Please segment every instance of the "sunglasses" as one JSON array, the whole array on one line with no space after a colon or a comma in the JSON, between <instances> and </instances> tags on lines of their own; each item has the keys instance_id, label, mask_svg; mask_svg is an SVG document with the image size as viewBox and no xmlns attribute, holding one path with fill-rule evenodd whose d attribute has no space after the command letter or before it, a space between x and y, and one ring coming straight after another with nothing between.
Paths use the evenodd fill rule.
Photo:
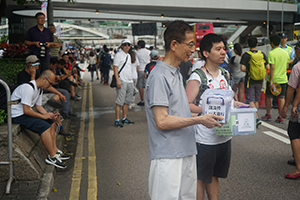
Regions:
<instances>
[{"instance_id":1,"label":"sunglasses","mask_svg":"<svg viewBox=\"0 0 300 200\"><path fill-rule=\"evenodd\" d=\"M40 63L38 62L33 64L31 65L33 66L40 65Z\"/></svg>"},{"instance_id":2,"label":"sunglasses","mask_svg":"<svg viewBox=\"0 0 300 200\"><path fill-rule=\"evenodd\" d=\"M121 45L125 46L130 46L130 44L128 43L126 43Z\"/></svg>"},{"instance_id":3,"label":"sunglasses","mask_svg":"<svg viewBox=\"0 0 300 200\"><path fill-rule=\"evenodd\" d=\"M55 85L55 83L51 83L45 76L45 78L51 86Z\"/></svg>"}]
</instances>

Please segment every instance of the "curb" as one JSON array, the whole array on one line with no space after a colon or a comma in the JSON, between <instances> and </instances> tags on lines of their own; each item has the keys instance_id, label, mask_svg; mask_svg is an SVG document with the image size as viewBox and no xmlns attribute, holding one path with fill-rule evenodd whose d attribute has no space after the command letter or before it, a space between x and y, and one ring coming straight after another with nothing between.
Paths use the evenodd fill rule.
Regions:
<instances>
[{"instance_id":1,"label":"curb","mask_svg":"<svg viewBox=\"0 0 300 200\"><path fill-rule=\"evenodd\" d=\"M36 199L41 200L47 200L53 188L54 183L56 176L56 169L54 166L50 165L46 165L45 170L41 179L40 185L38 190L37 193ZM57 135L57 141L56 141L58 149L62 149L63 145L65 142L65 137L62 135ZM62 123L64 127L68 127L69 128L71 121L71 119L64 119L64 120ZM71 103L71 107L74 108L74 106L75 102L73 100ZM79 90L75 91L78 92L78 91Z\"/></svg>"},{"instance_id":2,"label":"curb","mask_svg":"<svg viewBox=\"0 0 300 200\"><path fill-rule=\"evenodd\" d=\"M56 169L54 166L50 165L46 165L45 170L41 179L41 181L37 194L37 199L40 200L47 200L50 193L51 193L56 175ZM57 135L57 147L60 149L62 149L63 144L65 141L65 137L62 135ZM70 119L64 120L65 123L63 123L65 127L69 127L70 123Z\"/></svg>"}]
</instances>

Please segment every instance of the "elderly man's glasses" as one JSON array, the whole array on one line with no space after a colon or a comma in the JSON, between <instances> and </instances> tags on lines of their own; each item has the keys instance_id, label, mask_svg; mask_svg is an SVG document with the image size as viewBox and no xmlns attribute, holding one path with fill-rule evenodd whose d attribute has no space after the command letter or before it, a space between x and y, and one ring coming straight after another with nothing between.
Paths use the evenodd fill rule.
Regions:
<instances>
[{"instance_id":1,"label":"elderly man's glasses","mask_svg":"<svg viewBox=\"0 0 300 200\"><path fill-rule=\"evenodd\" d=\"M52 83L45 77L45 78L48 82L50 85L54 85L56 84Z\"/></svg>"},{"instance_id":2,"label":"elderly man's glasses","mask_svg":"<svg viewBox=\"0 0 300 200\"><path fill-rule=\"evenodd\" d=\"M182 43L190 47L191 48L195 47L196 43L194 42L187 43L178 41L176 42Z\"/></svg>"}]
</instances>

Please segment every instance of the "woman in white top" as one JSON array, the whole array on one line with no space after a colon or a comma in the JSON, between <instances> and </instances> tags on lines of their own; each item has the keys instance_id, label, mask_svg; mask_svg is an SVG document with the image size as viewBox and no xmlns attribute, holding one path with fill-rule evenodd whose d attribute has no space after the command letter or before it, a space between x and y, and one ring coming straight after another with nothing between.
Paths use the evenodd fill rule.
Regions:
<instances>
[{"instance_id":1,"label":"woman in white top","mask_svg":"<svg viewBox=\"0 0 300 200\"><path fill-rule=\"evenodd\" d=\"M135 88L134 94L132 101L133 102L129 105L129 109L132 109L130 108L134 107L135 96L138 92L138 91L135 87L136 83L137 83L138 75L138 68L140 64L137 57L136 58L136 54L134 50L135 49L131 49L130 48L129 53L131 57L131 65L132 77L134 85L134 90Z\"/></svg>"},{"instance_id":2,"label":"woman in white top","mask_svg":"<svg viewBox=\"0 0 300 200\"><path fill-rule=\"evenodd\" d=\"M236 55L231 59L231 70L233 77L233 90L235 94L235 100L238 101L243 102L244 98L244 93L245 87L244 89L245 76L245 72L241 71L241 67L240 63L242 54L242 48L240 44L238 43L237 42L234 46L234 51ZM237 88L238 90L238 95L237 92Z\"/></svg>"},{"instance_id":3,"label":"woman in white top","mask_svg":"<svg viewBox=\"0 0 300 200\"><path fill-rule=\"evenodd\" d=\"M96 72L96 65L97 59L96 61L96 56L92 50L89 55L89 59L88 60L89 66L88 68L91 74L91 81L93 81L94 73L95 70Z\"/></svg>"}]
</instances>

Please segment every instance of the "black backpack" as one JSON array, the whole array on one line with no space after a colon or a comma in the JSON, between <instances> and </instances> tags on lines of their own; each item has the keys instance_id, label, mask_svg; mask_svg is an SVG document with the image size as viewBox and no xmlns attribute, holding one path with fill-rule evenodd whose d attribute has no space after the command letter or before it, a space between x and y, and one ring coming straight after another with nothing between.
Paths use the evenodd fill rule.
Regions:
<instances>
[{"instance_id":1,"label":"black backpack","mask_svg":"<svg viewBox=\"0 0 300 200\"><path fill-rule=\"evenodd\" d=\"M0 109L4 110L5 112L6 114L7 112L7 98L6 91L3 85L1 83L0 85ZM8 86L10 90L11 94L12 94L15 89L20 85L23 85L21 84L16 84L14 85L5 80L0 74L0 79L4 81ZM22 83L25 84L29 84L34 90L34 86L33 83L29 82L27 83ZM19 102L22 100L20 99L16 100L13 101L17 102ZM41 95L43 91L42 87L39 95Z\"/></svg>"}]
</instances>

